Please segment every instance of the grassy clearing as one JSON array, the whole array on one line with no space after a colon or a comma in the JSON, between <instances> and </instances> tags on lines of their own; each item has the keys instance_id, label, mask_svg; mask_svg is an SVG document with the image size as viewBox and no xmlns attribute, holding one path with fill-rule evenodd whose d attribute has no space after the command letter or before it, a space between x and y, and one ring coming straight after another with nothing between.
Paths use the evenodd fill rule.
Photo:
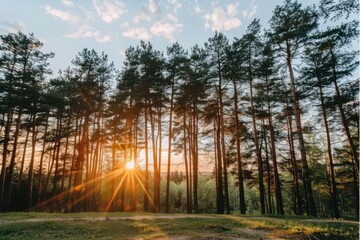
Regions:
<instances>
[{"instance_id":1,"label":"grassy clearing","mask_svg":"<svg viewBox=\"0 0 360 240\"><path fill-rule=\"evenodd\" d=\"M352 222L339 220L317 219L313 219L284 217L280 218L278 217L274 218L266 217L243 217L239 218L235 217L230 217L236 221L240 222L249 228L260 229L264 229L273 230L273 235L280 236L284 236L286 239L288 236L299 237L299 239L304 239L305 236L308 239L314 239L339 240L359 240L359 226L356 222Z\"/></svg>"},{"instance_id":2,"label":"grassy clearing","mask_svg":"<svg viewBox=\"0 0 360 240\"><path fill-rule=\"evenodd\" d=\"M0 239L123 239L161 239L187 237L186 239L214 238L219 239L233 238L246 239L257 239L269 236L277 236L284 239L311 239L348 240L359 240L359 224L341 221L333 221L313 219L254 217L241 217L221 215L168 215L137 213L80 213L72 214L26 213L9 213L0 215Z\"/></svg>"}]
</instances>

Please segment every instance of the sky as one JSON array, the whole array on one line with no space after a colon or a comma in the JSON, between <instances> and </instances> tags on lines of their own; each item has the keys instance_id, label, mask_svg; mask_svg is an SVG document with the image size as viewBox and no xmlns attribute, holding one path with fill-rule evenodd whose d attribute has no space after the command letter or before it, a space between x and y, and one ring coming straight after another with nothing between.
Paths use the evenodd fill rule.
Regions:
<instances>
[{"instance_id":1,"label":"sky","mask_svg":"<svg viewBox=\"0 0 360 240\"><path fill-rule=\"evenodd\" d=\"M109 57L110 61L114 62L116 68L121 69L124 58L124 51L131 46L137 46L141 40L151 42L155 49L166 52L166 47L170 46L176 41L187 50L197 44L202 45L217 31L224 33L231 42L235 37L240 38L253 18L259 18L263 27L268 27L268 22L276 5L281 5L284 0L240 0L236 1L222 0L133 0L129 1L121 0L27 0L0 0L0 34L21 31L25 33L32 33L44 43L44 53L54 52L55 56L50 62L50 67L56 75L60 69L64 69L71 65L71 61L83 48L94 49L100 53L104 51ZM309 0L300 1L305 5L316 2Z\"/></svg>"}]
</instances>

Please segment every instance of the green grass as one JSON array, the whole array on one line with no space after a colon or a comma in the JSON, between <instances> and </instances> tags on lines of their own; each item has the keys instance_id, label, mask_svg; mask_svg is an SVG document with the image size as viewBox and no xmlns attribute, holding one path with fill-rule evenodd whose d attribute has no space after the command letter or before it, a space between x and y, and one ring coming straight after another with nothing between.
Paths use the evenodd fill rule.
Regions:
<instances>
[{"instance_id":1,"label":"green grass","mask_svg":"<svg viewBox=\"0 0 360 240\"><path fill-rule=\"evenodd\" d=\"M229 237L240 237L244 239L257 239L261 238L264 232L287 239L307 239L312 236L312 239L341 240L359 240L359 225L355 223L351 223L343 221L330 221L314 219L301 219L286 217L281 218L261 217L242 217L223 215L191 215L191 218L176 218L187 216L182 214L170 215L161 215L145 213L76 213L62 214L58 213L54 214L44 213L8 213L4 214L0 214L0 239L99 239L154 239L171 237L186 236L190 239L208 238L212 237L218 239ZM138 220L130 219L113 219L123 217L131 217L138 216ZM171 219L156 218L159 216L176 216ZM106 220L99 221L100 216ZM92 218L97 218L95 222Z\"/></svg>"}]
</instances>

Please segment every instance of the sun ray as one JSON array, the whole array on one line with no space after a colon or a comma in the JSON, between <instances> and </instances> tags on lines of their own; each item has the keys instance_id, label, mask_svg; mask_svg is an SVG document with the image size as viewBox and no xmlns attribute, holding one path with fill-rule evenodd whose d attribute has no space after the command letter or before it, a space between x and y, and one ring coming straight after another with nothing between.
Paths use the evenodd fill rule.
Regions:
<instances>
[{"instance_id":1,"label":"sun ray","mask_svg":"<svg viewBox=\"0 0 360 240\"><path fill-rule=\"evenodd\" d=\"M37 208L38 206L42 207L65 196L69 193L75 190L75 189L85 187L91 184L96 181L103 179L105 179L105 181L109 181L115 178L120 175L121 175L124 170L123 169L119 169L115 171L113 171L105 175L97 177L93 179L83 183L76 186L71 187L70 189L52 197L52 198L44 200L32 208ZM70 206L72 206L74 205L74 201L73 204L72 202ZM88 195L84 195L85 197Z\"/></svg>"},{"instance_id":2,"label":"sun ray","mask_svg":"<svg viewBox=\"0 0 360 240\"><path fill-rule=\"evenodd\" d=\"M110 207L119 191L125 180L128 173L127 171L126 171L120 182L117 187L112 196L107 206L106 207L105 211L109 211Z\"/></svg>"},{"instance_id":3,"label":"sun ray","mask_svg":"<svg viewBox=\"0 0 360 240\"><path fill-rule=\"evenodd\" d=\"M154 202L150 194L146 188L145 188L143 184L139 178L137 173L135 172L134 171L134 176L135 176L139 184L150 201L151 205L155 208L156 212L158 212L158 210L154 203Z\"/></svg>"}]
</instances>

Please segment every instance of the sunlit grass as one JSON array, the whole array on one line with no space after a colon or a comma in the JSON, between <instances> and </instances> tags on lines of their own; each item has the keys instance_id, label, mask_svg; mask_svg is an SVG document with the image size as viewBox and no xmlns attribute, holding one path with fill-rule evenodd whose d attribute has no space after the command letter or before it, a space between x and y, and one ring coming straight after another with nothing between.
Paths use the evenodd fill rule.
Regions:
<instances>
[{"instance_id":1,"label":"sunlit grass","mask_svg":"<svg viewBox=\"0 0 360 240\"><path fill-rule=\"evenodd\" d=\"M279 218L261 217L242 217L227 215L204 215L168 214L134 213L112 213L108 212L100 213L93 212L83 213L4 213L0 214L0 239L98 239L161 239L169 237L186 236L190 239L204 238L220 238L220 237L252 239L259 239L258 232L291 239L308 239L313 235L312 239L343 240L359 240L359 224L340 221L333 221L314 219L300 219L288 217Z\"/></svg>"},{"instance_id":2,"label":"sunlit grass","mask_svg":"<svg viewBox=\"0 0 360 240\"><path fill-rule=\"evenodd\" d=\"M245 225L247 227L255 229L267 229L276 231L276 235L282 235L286 236L293 235L320 236L320 239L332 239L336 240L359 239L359 225L354 223L348 223L340 221L330 221L327 219L310 219L286 217L279 218L261 217L241 217L241 218L230 216L226 216L229 218L240 223Z\"/></svg>"}]
</instances>

